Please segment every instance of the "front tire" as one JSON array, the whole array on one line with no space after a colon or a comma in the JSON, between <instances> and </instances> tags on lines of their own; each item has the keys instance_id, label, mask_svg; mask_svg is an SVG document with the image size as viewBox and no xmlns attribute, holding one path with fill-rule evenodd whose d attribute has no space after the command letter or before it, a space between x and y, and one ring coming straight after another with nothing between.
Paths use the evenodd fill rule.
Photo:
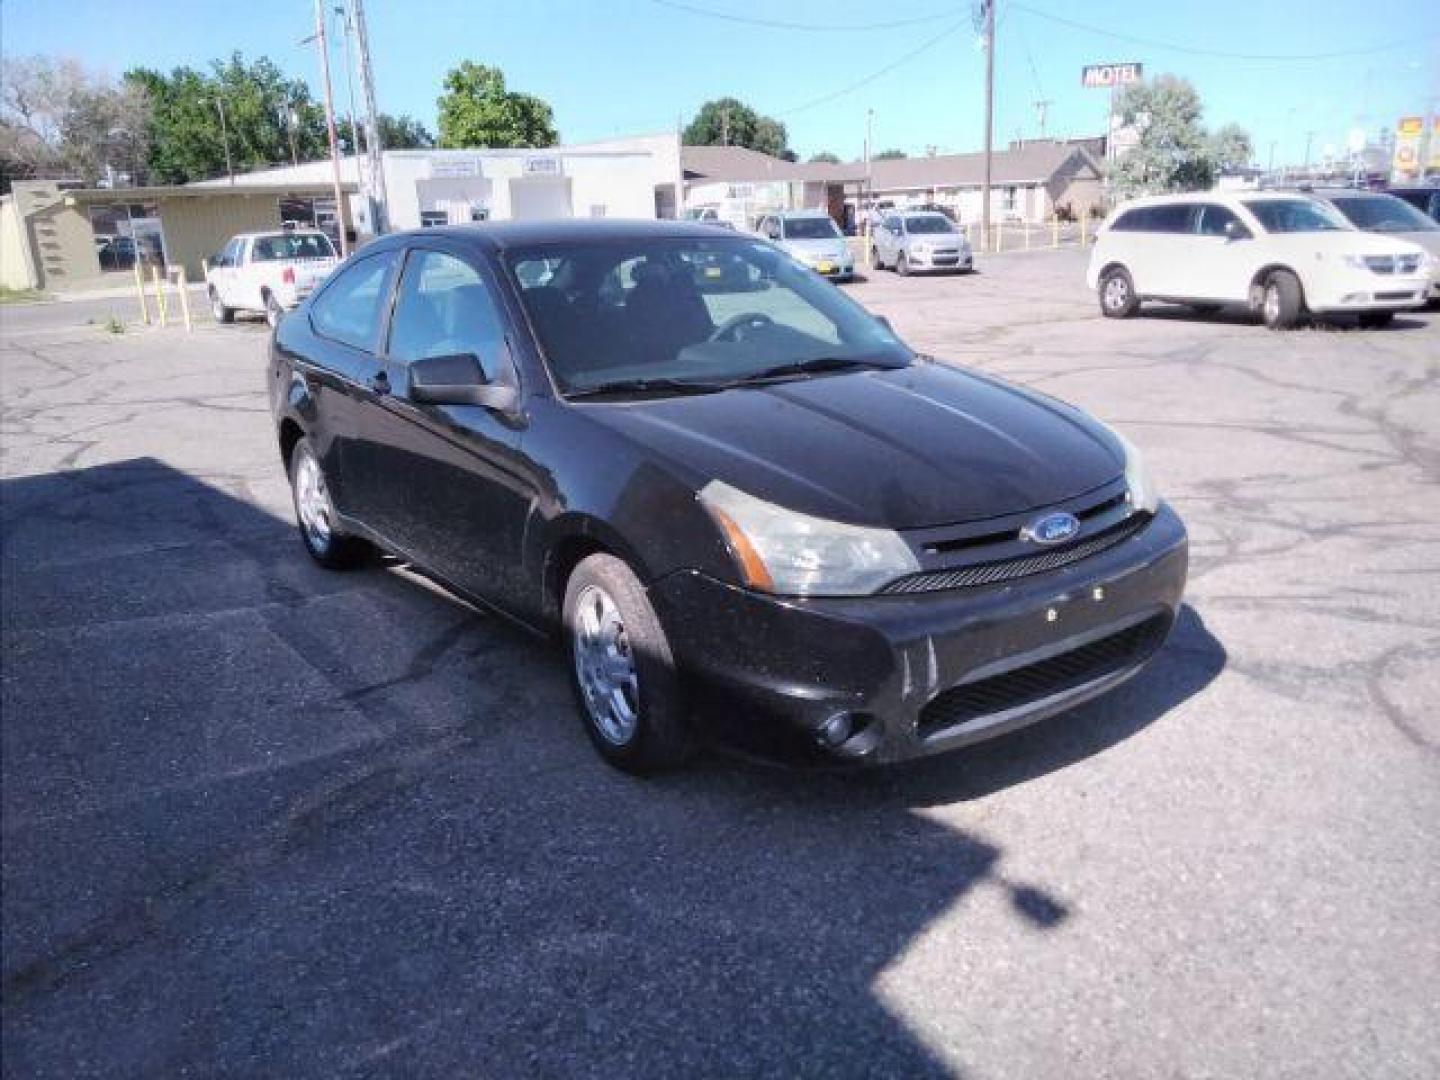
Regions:
<instances>
[{"instance_id":1,"label":"front tire","mask_svg":"<svg viewBox=\"0 0 1440 1080\"><path fill-rule=\"evenodd\" d=\"M340 531L322 466L308 438L301 438L292 450L290 461L290 480L298 527L303 544L312 558L323 567L334 570L349 569L361 563L369 553L369 545L361 539L345 535Z\"/></svg>"},{"instance_id":2,"label":"front tire","mask_svg":"<svg viewBox=\"0 0 1440 1080\"><path fill-rule=\"evenodd\" d=\"M638 577L625 562L608 554L595 554L579 562L567 581L563 610L565 633L570 652L571 685L588 735L604 760L624 771L642 775L675 768L694 751L689 718L667 637Z\"/></svg>"},{"instance_id":3,"label":"front tire","mask_svg":"<svg viewBox=\"0 0 1440 1080\"><path fill-rule=\"evenodd\" d=\"M1266 281L1262 296L1262 316L1264 324L1272 330L1282 330L1295 327L1304 311L1303 297L1299 281L1294 274L1288 271L1275 271Z\"/></svg>"},{"instance_id":4,"label":"front tire","mask_svg":"<svg viewBox=\"0 0 1440 1080\"><path fill-rule=\"evenodd\" d=\"M212 287L209 291L209 296L212 314L215 322L222 324L232 324L235 316L235 310L224 305L221 301L217 290Z\"/></svg>"},{"instance_id":5,"label":"front tire","mask_svg":"<svg viewBox=\"0 0 1440 1080\"><path fill-rule=\"evenodd\" d=\"M1128 318L1134 315L1139 307L1139 300L1135 292L1133 281L1127 270L1122 267L1111 267L1102 275L1099 285L1099 298L1102 314L1110 318Z\"/></svg>"}]
</instances>

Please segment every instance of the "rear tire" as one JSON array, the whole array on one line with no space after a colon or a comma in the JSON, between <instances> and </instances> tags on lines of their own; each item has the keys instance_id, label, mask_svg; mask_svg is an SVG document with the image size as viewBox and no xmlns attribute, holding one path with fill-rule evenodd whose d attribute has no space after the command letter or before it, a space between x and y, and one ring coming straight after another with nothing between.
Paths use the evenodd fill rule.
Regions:
<instances>
[{"instance_id":1,"label":"rear tire","mask_svg":"<svg viewBox=\"0 0 1440 1080\"><path fill-rule=\"evenodd\" d=\"M664 771L682 764L694 750L688 711L666 635L638 577L624 561L607 554L594 554L579 562L567 581L563 609L566 642L569 647L571 685L587 734L599 753L611 766L640 775Z\"/></svg>"},{"instance_id":2,"label":"rear tire","mask_svg":"<svg viewBox=\"0 0 1440 1080\"><path fill-rule=\"evenodd\" d=\"M235 310L222 304L216 289L211 286L209 293L212 315L216 323L227 324L233 323L235 315Z\"/></svg>"},{"instance_id":3,"label":"rear tire","mask_svg":"<svg viewBox=\"0 0 1440 1080\"><path fill-rule=\"evenodd\" d=\"M903 251L897 255L896 264L896 270L902 276L909 276L911 272L910 264L906 255Z\"/></svg>"},{"instance_id":4,"label":"rear tire","mask_svg":"<svg viewBox=\"0 0 1440 1080\"><path fill-rule=\"evenodd\" d=\"M1381 312L1366 312L1359 315L1359 326L1363 329L1378 329L1388 327L1393 321L1394 313L1387 311Z\"/></svg>"},{"instance_id":5,"label":"rear tire","mask_svg":"<svg viewBox=\"0 0 1440 1080\"><path fill-rule=\"evenodd\" d=\"M1127 270L1122 267L1113 267L1106 270L1101 277L1098 290L1100 306L1104 316L1111 318L1128 318L1134 315L1139 307L1139 300L1135 293L1133 281Z\"/></svg>"},{"instance_id":6,"label":"rear tire","mask_svg":"<svg viewBox=\"0 0 1440 1080\"><path fill-rule=\"evenodd\" d=\"M337 570L353 568L365 560L371 552L370 545L363 540L340 532L323 469L308 438L300 438L291 452L289 473L299 532L306 550L316 562L327 569Z\"/></svg>"},{"instance_id":7,"label":"rear tire","mask_svg":"<svg viewBox=\"0 0 1440 1080\"><path fill-rule=\"evenodd\" d=\"M267 292L264 297L266 322L272 329L277 327L284 314L284 310L276 299L273 294Z\"/></svg>"},{"instance_id":8,"label":"rear tire","mask_svg":"<svg viewBox=\"0 0 1440 1080\"><path fill-rule=\"evenodd\" d=\"M871 251L871 263L874 268L878 270L886 269L881 259L877 248L872 246Z\"/></svg>"},{"instance_id":9,"label":"rear tire","mask_svg":"<svg viewBox=\"0 0 1440 1080\"><path fill-rule=\"evenodd\" d=\"M1304 311L1303 297L1299 281L1293 273L1281 270L1273 272L1265 282L1262 297L1262 317L1265 325L1272 330L1282 330L1295 327Z\"/></svg>"}]
</instances>

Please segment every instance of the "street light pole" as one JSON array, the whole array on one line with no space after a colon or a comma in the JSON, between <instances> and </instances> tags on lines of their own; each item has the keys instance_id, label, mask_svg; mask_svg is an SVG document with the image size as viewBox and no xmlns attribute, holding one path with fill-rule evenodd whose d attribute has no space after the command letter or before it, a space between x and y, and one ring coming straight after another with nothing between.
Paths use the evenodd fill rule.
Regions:
<instances>
[{"instance_id":1,"label":"street light pole","mask_svg":"<svg viewBox=\"0 0 1440 1080\"><path fill-rule=\"evenodd\" d=\"M985 29L984 33L986 57L985 84L984 159L981 218L981 250L985 250L990 236L993 139L993 88L995 37L995 0L982 0L985 17Z\"/></svg>"},{"instance_id":2,"label":"street light pole","mask_svg":"<svg viewBox=\"0 0 1440 1080\"><path fill-rule=\"evenodd\" d=\"M374 224L377 232L387 231L389 227L388 208L388 193L384 171L383 140L380 129L373 72L363 0L347 0L351 5L350 12L359 59L359 75L366 116L365 124L367 153L370 163L371 193L378 205L377 219Z\"/></svg>"}]
</instances>

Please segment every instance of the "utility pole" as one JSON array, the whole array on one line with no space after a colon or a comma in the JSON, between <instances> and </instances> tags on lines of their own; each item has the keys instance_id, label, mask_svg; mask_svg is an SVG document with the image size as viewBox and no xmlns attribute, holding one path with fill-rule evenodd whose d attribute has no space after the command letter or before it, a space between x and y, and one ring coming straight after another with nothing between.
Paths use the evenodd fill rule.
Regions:
<instances>
[{"instance_id":1,"label":"utility pole","mask_svg":"<svg viewBox=\"0 0 1440 1080\"><path fill-rule=\"evenodd\" d=\"M342 185L341 168L335 122L327 40L324 0L315 0L316 40L321 64L327 136L333 171L333 187L335 203L335 211L342 257L349 256L348 222L349 218Z\"/></svg>"},{"instance_id":2,"label":"utility pole","mask_svg":"<svg viewBox=\"0 0 1440 1080\"><path fill-rule=\"evenodd\" d=\"M235 180L228 137L228 127L222 99L218 94L215 99L221 127L227 175L229 179L229 183L233 185Z\"/></svg>"},{"instance_id":3,"label":"utility pole","mask_svg":"<svg viewBox=\"0 0 1440 1080\"><path fill-rule=\"evenodd\" d=\"M1312 130L1306 132L1306 139L1304 159L1304 170L1308 173L1311 155L1312 142L1315 132Z\"/></svg>"},{"instance_id":4,"label":"utility pole","mask_svg":"<svg viewBox=\"0 0 1440 1080\"><path fill-rule=\"evenodd\" d=\"M981 0L985 20L984 37L986 58L985 81L984 160L981 218L981 250L985 250L990 241L991 197L993 143L993 84L995 41L995 0Z\"/></svg>"},{"instance_id":5,"label":"utility pole","mask_svg":"<svg viewBox=\"0 0 1440 1080\"><path fill-rule=\"evenodd\" d=\"M296 139L296 130L298 119L297 113L293 103L287 103L283 111L282 121L285 122L292 156L292 164L298 167L298 151Z\"/></svg>"},{"instance_id":6,"label":"utility pole","mask_svg":"<svg viewBox=\"0 0 1440 1080\"><path fill-rule=\"evenodd\" d=\"M358 120L354 90L354 67L351 41L354 28L347 10L339 5L333 8L335 15L340 16L345 35L345 50L347 85L347 93L349 104L349 116L352 145L352 153L356 158L358 167L361 151L361 145L358 132Z\"/></svg>"},{"instance_id":7,"label":"utility pole","mask_svg":"<svg viewBox=\"0 0 1440 1080\"><path fill-rule=\"evenodd\" d=\"M1039 132L1039 139L1044 140L1046 132L1046 122L1048 107L1053 102L1049 99L1042 99L1032 103L1037 112L1037 116Z\"/></svg>"},{"instance_id":8,"label":"utility pole","mask_svg":"<svg viewBox=\"0 0 1440 1080\"><path fill-rule=\"evenodd\" d=\"M375 227L378 234L388 230L388 196L383 164L383 147L379 124L373 70L368 42L368 34L362 0L348 0L359 58L359 73L365 112L366 151L370 163L371 193L377 204Z\"/></svg>"}]
</instances>

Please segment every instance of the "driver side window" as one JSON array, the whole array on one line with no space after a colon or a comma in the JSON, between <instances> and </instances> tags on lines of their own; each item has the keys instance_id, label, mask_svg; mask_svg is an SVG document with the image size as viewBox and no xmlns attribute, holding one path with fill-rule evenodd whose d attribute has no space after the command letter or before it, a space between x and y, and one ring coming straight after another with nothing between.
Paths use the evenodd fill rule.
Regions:
<instances>
[{"instance_id":1,"label":"driver side window","mask_svg":"<svg viewBox=\"0 0 1440 1080\"><path fill-rule=\"evenodd\" d=\"M405 265L390 331L389 358L402 364L437 356L476 355L487 380L494 380L504 334L503 325L489 289L477 269L459 258L441 251L413 249Z\"/></svg>"}]
</instances>

